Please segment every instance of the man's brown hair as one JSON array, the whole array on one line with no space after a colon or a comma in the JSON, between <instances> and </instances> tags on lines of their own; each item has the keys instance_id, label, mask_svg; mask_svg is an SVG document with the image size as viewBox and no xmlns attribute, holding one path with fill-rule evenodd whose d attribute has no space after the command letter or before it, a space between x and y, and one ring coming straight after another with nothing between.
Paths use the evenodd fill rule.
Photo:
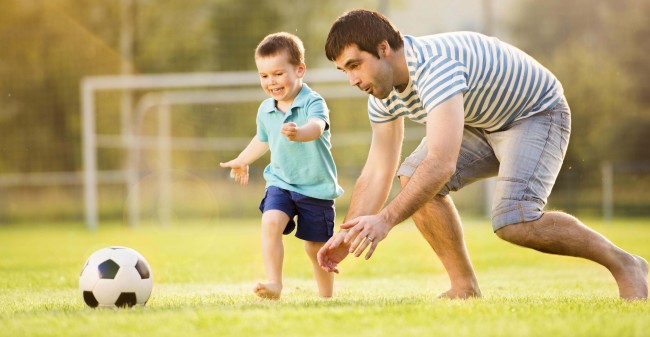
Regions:
<instances>
[{"instance_id":1,"label":"man's brown hair","mask_svg":"<svg viewBox=\"0 0 650 337\"><path fill-rule=\"evenodd\" d=\"M269 34L260 42L256 49L255 54L256 57L264 57L273 56L282 52L282 51L286 51L289 57L289 62L294 65L299 65L304 62L304 54L305 52L303 43L298 37L292 34L284 32L279 32L277 33Z\"/></svg>"},{"instance_id":2,"label":"man's brown hair","mask_svg":"<svg viewBox=\"0 0 650 337\"><path fill-rule=\"evenodd\" d=\"M332 26L328 35L325 46L326 57L331 61L334 61L346 47L355 44L362 51L370 53L379 59L378 46L382 41L386 40L392 49L401 49L403 46L403 36L395 26L391 23L389 19L380 13L373 11L359 9L346 12L336 20Z\"/></svg>"}]
</instances>

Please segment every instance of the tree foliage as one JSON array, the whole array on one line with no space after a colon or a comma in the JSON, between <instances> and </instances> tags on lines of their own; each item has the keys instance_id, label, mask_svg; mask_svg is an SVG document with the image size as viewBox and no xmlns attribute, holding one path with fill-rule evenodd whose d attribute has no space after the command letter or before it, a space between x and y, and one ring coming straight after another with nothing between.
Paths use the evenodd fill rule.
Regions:
<instances>
[{"instance_id":1,"label":"tree foliage","mask_svg":"<svg viewBox=\"0 0 650 337\"><path fill-rule=\"evenodd\" d=\"M650 51L650 21L646 20L650 13L650 3L642 0L623 0L614 2L606 0L576 0L571 1L551 0L547 1L526 1L515 16L512 30L517 44L540 60L557 75L563 84L566 95L572 108L573 130L568 162L586 162L591 165L603 160L650 160L650 152L644 130L650 129L650 85L647 80L650 75L650 65L647 61L647 55Z\"/></svg>"},{"instance_id":2,"label":"tree foliage","mask_svg":"<svg viewBox=\"0 0 650 337\"><path fill-rule=\"evenodd\" d=\"M122 60L120 52L120 33L122 21L121 0L58 0L38 1L4 0L0 12L0 43L3 47L0 69L0 124L1 140L0 172L76 171L81 169L81 157L79 83L84 76L118 74ZM540 1L526 0L515 12L510 32L513 43L539 60L560 78L573 111L573 133L567 161L570 166L583 162L592 164L605 160L650 160L650 147L645 133L650 129L650 62L646 62L650 49L650 3L646 0L556 0ZM258 42L268 33L286 31L298 34L306 44L308 68L331 66L323 56L324 41L331 22L350 5L342 0L319 3L283 0L272 2L245 0L168 0L163 3L153 0L132 0L134 36L133 68L135 73L152 73L254 70L253 51ZM97 121L104 127L116 128L118 101L117 97L97 98L107 102ZM228 129L250 131L250 118L226 118ZM210 114L205 112L205 121L191 131L191 125L181 125L186 133L209 134ZM354 118L338 118L337 129L341 130L359 120ZM362 1L354 5L372 8L377 1Z\"/></svg>"}]
</instances>

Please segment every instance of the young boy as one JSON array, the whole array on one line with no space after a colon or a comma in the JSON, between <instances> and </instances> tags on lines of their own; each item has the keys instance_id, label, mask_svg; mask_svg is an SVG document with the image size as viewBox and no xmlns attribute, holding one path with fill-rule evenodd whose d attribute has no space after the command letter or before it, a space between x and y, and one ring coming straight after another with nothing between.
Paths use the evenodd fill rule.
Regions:
<instances>
[{"instance_id":1,"label":"young boy","mask_svg":"<svg viewBox=\"0 0 650 337\"><path fill-rule=\"evenodd\" d=\"M257 115L257 134L237 158L219 165L225 168L231 168L231 175L238 184L247 184L249 177L249 165L262 156L267 150L271 150L271 161L264 171L266 183L266 194L259 207L262 212L262 235L261 239L263 258L268 281L264 283L258 283L253 292L260 297L270 299L279 299L282 291L282 269L284 253L282 234L290 234L296 226L293 219L297 215L297 237L305 241L305 249L312 262L312 267L321 298L330 298L333 293L333 275L320 268L316 257L318 251L333 234L335 212L333 200L344 192L337 182L337 173L330 150L329 111L322 97L301 82L306 69L304 61L304 48L300 39L292 34L282 32L269 35L256 47L255 58L262 88L271 97L261 103Z\"/></svg>"}]
</instances>

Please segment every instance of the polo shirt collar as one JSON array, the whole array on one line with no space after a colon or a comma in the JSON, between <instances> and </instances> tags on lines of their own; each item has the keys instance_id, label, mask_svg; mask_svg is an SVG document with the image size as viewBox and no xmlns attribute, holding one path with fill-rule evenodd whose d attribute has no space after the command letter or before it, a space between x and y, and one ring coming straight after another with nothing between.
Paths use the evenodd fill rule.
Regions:
<instances>
[{"instance_id":1,"label":"polo shirt collar","mask_svg":"<svg viewBox=\"0 0 650 337\"><path fill-rule=\"evenodd\" d=\"M288 113L292 112L295 107L303 106L304 101L310 96L308 95L311 90L307 85L308 84L303 83L301 89L294 99L290 107L287 112ZM273 98L269 98L264 101L261 106L261 111L265 112L270 113L277 111L276 106L276 102Z\"/></svg>"}]
</instances>

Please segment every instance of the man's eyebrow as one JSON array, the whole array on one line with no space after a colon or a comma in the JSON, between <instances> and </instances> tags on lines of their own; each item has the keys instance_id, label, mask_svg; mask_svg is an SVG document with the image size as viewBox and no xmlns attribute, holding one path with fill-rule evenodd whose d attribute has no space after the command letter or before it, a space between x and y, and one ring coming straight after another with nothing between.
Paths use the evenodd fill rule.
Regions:
<instances>
[{"instance_id":1,"label":"man's eyebrow","mask_svg":"<svg viewBox=\"0 0 650 337\"><path fill-rule=\"evenodd\" d=\"M352 64L360 61L357 59L351 59L349 60L345 63L343 67L346 68L348 68L350 64ZM342 68L338 67L337 68L337 69L342 70L343 70Z\"/></svg>"}]
</instances>

